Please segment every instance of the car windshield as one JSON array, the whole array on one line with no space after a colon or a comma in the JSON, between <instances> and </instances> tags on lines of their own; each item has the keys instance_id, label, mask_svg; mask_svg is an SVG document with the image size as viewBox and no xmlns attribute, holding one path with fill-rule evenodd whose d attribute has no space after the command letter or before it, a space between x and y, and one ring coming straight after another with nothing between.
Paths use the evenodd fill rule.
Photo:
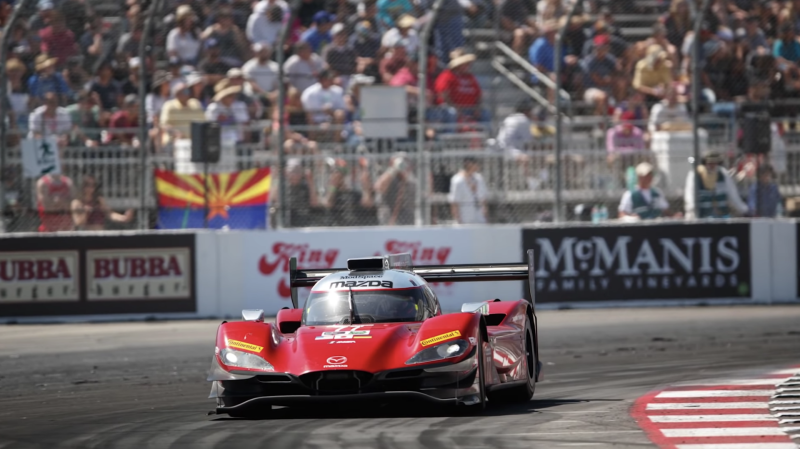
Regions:
<instances>
[{"instance_id":1,"label":"car windshield","mask_svg":"<svg viewBox=\"0 0 800 449\"><path fill-rule=\"evenodd\" d=\"M414 288L395 290L375 290L363 291L353 290L353 323L349 322L351 317L349 291L312 292L309 297L304 308L303 321L305 325L319 325L373 323L406 322L417 322L426 319L427 307L422 288Z\"/></svg>"}]
</instances>

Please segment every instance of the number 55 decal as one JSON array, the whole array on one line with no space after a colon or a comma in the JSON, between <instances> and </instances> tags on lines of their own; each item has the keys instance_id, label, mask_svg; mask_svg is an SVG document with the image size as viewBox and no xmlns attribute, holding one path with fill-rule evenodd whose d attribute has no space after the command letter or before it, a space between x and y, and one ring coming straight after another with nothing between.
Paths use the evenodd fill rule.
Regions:
<instances>
[{"instance_id":1,"label":"number 55 decal","mask_svg":"<svg viewBox=\"0 0 800 449\"><path fill-rule=\"evenodd\" d=\"M315 340L328 340L351 339L365 339L372 338L369 334L370 330L358 330L361 328L366 326L362 325L357 325L355 326L342 326L337 328L333 331L327 331L316 337Z\"/></svg>"}]
</instances>

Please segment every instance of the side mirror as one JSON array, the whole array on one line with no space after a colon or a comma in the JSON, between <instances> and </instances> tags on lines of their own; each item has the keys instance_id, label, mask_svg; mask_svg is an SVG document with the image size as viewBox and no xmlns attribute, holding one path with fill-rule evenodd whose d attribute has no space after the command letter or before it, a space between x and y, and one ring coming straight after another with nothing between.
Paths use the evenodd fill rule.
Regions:
<instances>
[{"instance_id":1,"label":"side mirror","mask_svg":"<svg viewBox=\"0 0 800 449\"><path fill-rule=\"evenodd\" d=\"M301 326L303 309L283 309L278 312L276 319L276 324L279 330L283 334L289 334L294 333Z\"/></svg>"},{"instance_id":2,"label":"side mirror","mask_svg":"<svg viewBox=\"0 0 800 449\"><path fill-rule=\"evenodd\" d=\"M464 303L461 308L461 312L466 313L479 313L483 315L489 315L489 307L487 302L477 302L475 303Z\"/></svg>"},{"instance_id":3,"label":"side mirror","mask_svg":"<svg viewBox=\"0 0 800 449\"><path fill-rule=\"evenodd\" d=\"M247 321L264 322L264 311L261 309L246 309L242 310L242 314L243 320Z\"/></svg>"}]
</instances>

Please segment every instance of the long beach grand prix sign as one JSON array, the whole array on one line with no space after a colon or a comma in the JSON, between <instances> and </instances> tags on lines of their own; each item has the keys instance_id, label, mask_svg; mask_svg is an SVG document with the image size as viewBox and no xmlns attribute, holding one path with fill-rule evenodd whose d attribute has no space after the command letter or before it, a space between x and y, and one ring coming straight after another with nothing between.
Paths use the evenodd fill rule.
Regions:
<instances>
[{"instance_id":1,"label":"long beach grand prix sign","mask_svg":"<svg viewBox=\"0 0 800 449\"><path fill-rule=\"evenodd\" d=\"M543 302L642 300L673 299L702 299L750 297L751 274L750 257L750 224L711 223L690 225L672 224L645 226L609 226L524 229L523 234L524 249L534 249L536 257L536 300Z\"/></svg>"}]
</instances>

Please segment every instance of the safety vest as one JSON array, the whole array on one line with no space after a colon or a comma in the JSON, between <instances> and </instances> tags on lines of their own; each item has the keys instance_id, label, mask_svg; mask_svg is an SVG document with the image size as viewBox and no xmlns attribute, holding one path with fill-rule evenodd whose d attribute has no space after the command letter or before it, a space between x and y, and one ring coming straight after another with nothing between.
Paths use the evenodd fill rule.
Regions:
<instances>
[{"instance_id":1,"label":"safety vest","mask_svg":"<svg viewBox=\"0 0 800 449\"><path fill-rule=\"evenodd\" d=\"M710 190L706 188L699 174L696 174L696 183L698 190L696 213L697 218L725 218L730 216L725 178L721 170L717 167L717 182L714 190Z\"/></svg>"},{"instance_id":2,"label":"safety vest","mask_svg":"<svg viewBox=\"0 0 800 449\"><path fill-rule=\"evenodd\" d=\"M648 203L643 195L642 190L638 189L632 192L631 198L632 202L633 213L639 216L641 220L654 219L660 217L662 213L660 209L653 207L660 195L656 189L650 188L651 201Z\"/></svg>"}]
</instances>

